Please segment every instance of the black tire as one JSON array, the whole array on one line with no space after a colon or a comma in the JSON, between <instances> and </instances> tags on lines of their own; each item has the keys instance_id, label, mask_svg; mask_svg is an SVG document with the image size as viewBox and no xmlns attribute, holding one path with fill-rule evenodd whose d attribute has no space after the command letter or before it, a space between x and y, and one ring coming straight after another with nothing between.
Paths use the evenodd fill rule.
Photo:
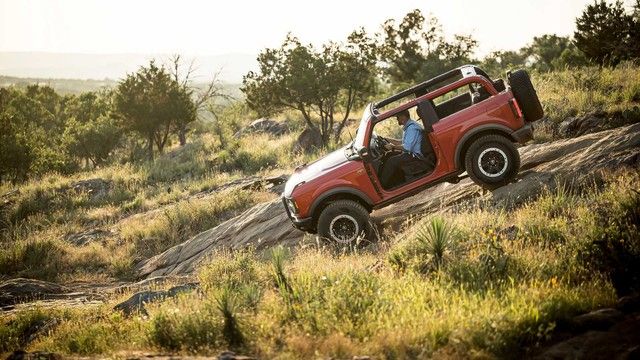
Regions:
<instances>
[{"instance_id":1,"label":"black tire","mask_svg":"<svg viewBox=\"0 0 640 360\"><path fill-rule=\"evenodd\" d=\"M493 190L510 183L516 179L520 166L520 159L519 152L511 141L505 137L500 135L485 135L475 140L469 147L465 155L465 168L470 178L477 184L486 189Z\"/></svg>"},{"instance_id":2,"label":"black tire","mask_svg":"<svg viewBox=\"0 0 640 360\"><path fill-rule=\"evenodd\" d=\"M544 116L544 112L534 87L527 72L521 69L515 71L510 74L508 80L512 91L519 105L526 120L532 122L540 119Z\"/></svg>"},{"instance_id":3,"label":"black tire","mask_svg":"<svg viewBox=\"0 0 640 360\"><path fill-rule=\"evenodd\" d=\"M372 228L370 223L369 212L360 203L350 200L337 200L326 206L322 211L319 217L317 226L319 235L323 238L342 244L351 244L355 243L359 236L363 235L367 239L371 236Z\"/></svg>"}]
</instances>

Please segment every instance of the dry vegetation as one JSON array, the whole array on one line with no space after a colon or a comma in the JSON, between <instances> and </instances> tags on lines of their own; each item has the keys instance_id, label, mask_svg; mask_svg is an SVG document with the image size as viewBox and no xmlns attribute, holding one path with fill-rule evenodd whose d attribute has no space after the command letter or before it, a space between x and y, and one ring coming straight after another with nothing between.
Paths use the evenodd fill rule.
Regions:
<instances>
[{"instance_id":1,"label":"dry vegetation","mask_svg":"<svg viewBox=\"0 0 640 360\"><path fill-rule=\"evenodd\" d=\"M639 262L640 251L637 247L640 198L633 186L640 181L640 172L624 171L605 177L596 184L580 187L560 186L521 208L509 210L477 206L460 212L435 215L384 241L374 253L363 248L344 251L327 248L312 248L293 254L278 248L263 258L250 251L218 254L199 273L202 291L185 294L176 299L149 307L149 316L126 318L112 311L109 304L85 310L32 310L5 317L0 338L5 349L16 343L21 330L41 318L58 318L59 322L54 331L30 345L31 350L44 349L70 354L116 353L129 350L168 351L182 353L214 354L223 349L231 348L263 358L346 358L364 353L379 358L421 358L437 355L459 356L469 354L485 357L515 356L545 339L559 322L573 315L613 303L617 293L628 291L611 274L629 264L609 264L611 244L622 242L617 259L631 256Z\"/></svg>"},{"instance_id":2,"label":"dry vegetation","mask_svg":"<svg viewBox=\"0 0 640 360\"><path fill-rule=\"evenodd\" d=\"M0 316L0 353L19 347L24 332L36 322L54 318L58 321L54 329L29 345L30 350L58 351L67 354L114 354L135 350L205 354L231 348L263 358L345 358L364 354L379 358L457 357L466 354L481 357L512 357L545 338L559 321L578 313L609 304L628 287L621 278L626 265L614 259L632 259L640 264L637 225L640 221L639 172L619 171L588 187L563 186L518 209L493 208L481 205L460 212L435 215L383 240L374 250L315 248L292 254L278 248L272 254L220 253L199 272L202 290L149 307L149 316L127 318L111 310L117 299L101 306L75 309L36 309ZM86 280L106 282L131 279L133 265L229 218L256 203L276 196L265 192L249 190L209 191L226 182L251 174L268 175L287 173L296 165L313 160L322 153L302 154L293 151L296 132L276 138L266 135L248 135L236 140L227 132L228 145L222 147L217 136L205 134L183 149L175 149L152 163L140 165L116 165L72 176L52 175L14 187L4 183L0 190L9 200L1 207L0 280L20 276L63 282ZM636 66L627 65L612 69L552 72L534 78L550 121L555 123L596 109L640 118L640 76ZM113 184L104 197L70 190L71 183L97 177ZM83 247L66 242L66 235L97 228L112 231L110 236ZM542 133L545 140L555 136L551 131Z\"/></svg>"}]
</instances>

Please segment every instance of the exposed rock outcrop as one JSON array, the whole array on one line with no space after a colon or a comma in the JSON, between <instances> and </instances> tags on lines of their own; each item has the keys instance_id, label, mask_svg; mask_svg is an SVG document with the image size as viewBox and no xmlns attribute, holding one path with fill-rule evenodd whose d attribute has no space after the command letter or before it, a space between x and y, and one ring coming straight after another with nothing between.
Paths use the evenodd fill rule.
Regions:
<instances>
[{"instance_id":1,"label":"exposed rock outcrop","mask_svg":"<svg viewBox=\"0 0 640 360\"><path fill-rule=\"evenodd\" d=\"M57 284L40 280L20 278L14 278L6 281L0 284L0 310L10 310L14 308L16 304L47 301L54 302L60 301L72 303L86 303L95 301L103 298L100 294L92 293L79 292L73 289Z\"/></svg>"},{"instance_id":2,"label":"exposed rock outcrop","mask_svg":"<svg viewBox=\"0 0 640 360\"><path fill-rule=\"evenodd\" d=\"M319 129L307 127L298 137L297 141L294 147L294 151L305 152L311 152L318 149L322 148L322 139Z\"/></svg>"},{"instance_id":3,"label":"exposed rock outcrop","mask_svg":"<svg viewBox=\"0 0 640 360\"><path fill-rule=\"evenodd\" d=\"M48 298L71 292L71 290L61 285L49 282L34 279L16 278L5 281L0 286L0 306L11 305L23 301Z\"/></svg>"},{"instance_id":4,"label":"exposed rock outcrop","mask_svg":"<svg viewBox=\"0 0 640 360\"><path fill-rule=\"evenodd\" d=\"M215 227L199 234L189 240L137 265L137 272L139 277L151 277L165 275L187 274L193 272L199 264L217 250L224 249L240 249L252 246L257 249L261 249L281 244L291 245L300 241L305 233L293 228L285 212L281 201L277 199L270 202L258 204L236 217L226 221Z\"/></svg>"},{"instance_id":5,"label":"exposed rock outcrop","mask_svg":"<svg viewBox=\"0 0 640 360\"><path fill-rule=\"evenodd\" d=\"M597 132L618 127L629 124L640 122L640 108L637 106L627 110L610 113L600 110L587 113L581 116L568 117L557 126L557 134L563 137L574 137Z\"/></svg>"},{"instance_id":6,"label":"exposed rock outcrop","mask_svg":"<svg viewBox=\"0 0 640 360\"><path fill-rule=\"evenodd\" d=\"M78 181L71 184L71 188L75 191L79 193L85 193L89 195L92 200L97 200L105 197L111 189L113 185L111 181L106 180L99 178L94 178Z\"/></svg>"},{"instance_id":7,"label":"exposed rock outcrop","mask_svg":"<svg viewBox=\"0 0 640 360\"><path fill-rule=\"evenodd\" d=\"M618 300L617 309L607 308L594 311L574 317L565 324L560 323L557 330L552 334L549 343L542 346L526 357L536 359L639 359L640 357L640 297L636 295ZM631 299L635 302L635 306L629 307L625 301Z\"/></svg>"},{"instance_id":8,"label":"exposed rock outcrop","mask_svg":"<svg viewBox=\"0 0 640 360\"><path fill-rule=\"evenodd\" d=\"M468 178L457 184L440 184L412 197L373 213L373 219L385 228L400 227L410 216L421 216L432 211L467 205L469 200L481 200L503 205L516 205L536 196L544 187L555 187L557 178L570 178L574 181L585 180L600 169L615 169L625 165L640 166L640 124L628 126L576 138L521 147L522 166L518 181L493 192L484 194ZM137 265L137 276L142 277L187 274L194 271L198 265L218 249L237 249L252 246L260 250L276 245L293 245L300 242L304 234L292 227L279 199L254 206L240 215L194 237L189 240Z\"/></svg>"},{"instance_id":9,"label":"exposed rock outcrop","mask_svg":"<svg viewBox=\"0 0 640 360\"><path fill-rule=\"evenodd\" d=\"M133 295L127 300L116 305L113 309L117 311L121 311L126 316L130 316L136 313L147 314L145 307L145 304L175 297L181 293L188 292L197 288L198 283L189 283L187 284L175 286L167 290L147 290L139 292Z\"/></svg>"},{"instance_id":10,"label":"exposed rock outcrop","mask_svg":"<svg viewBox=\"0 0 640 360\"><path fill-rule=\"evenodd\" d=\"M94 229L83 231L83 232L68 234L64 240L76 246L83 246L103 239L112 235L113 234L110 230Z\"/></svg>"},{"instance_id":11,"label":"exposed rock outcrop","mask_svg":"<svg viewBox=\"0 0 640 360\"><path fill-rule=\"evenodd\" d=\"M270 119L264 118L260 118L252 122L246 127L235 134L234 137L238 138L243 135L247 134L256 133L266 133L271 135L278 136L282 135L290 131L289 127L284 123L280 122Z\"/></svg>"},{"instance_id":12,"label":"exposed rock outcrop","mask_svg":"<svg viewBox=\"0 0 640 360\"><path fill-rule=\"evenodd\" d=\"M194 197L203 197L209 194L231 189L243 189L245 190L250 189L255 190L260 189L280 194L288 177L287 175L280 175L278 176L273 176L264 178L257 176L251 176L231 181L216 187L201 192L194 195Z\"/></svg>"}]
</instances>

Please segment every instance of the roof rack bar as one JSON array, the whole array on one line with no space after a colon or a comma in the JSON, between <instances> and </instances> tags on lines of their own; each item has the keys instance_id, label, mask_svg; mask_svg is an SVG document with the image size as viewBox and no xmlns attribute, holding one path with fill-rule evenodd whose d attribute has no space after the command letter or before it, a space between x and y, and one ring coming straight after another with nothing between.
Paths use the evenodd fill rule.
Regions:
<instances>
[{"instance_id":1,"label":"roof rack bar","mask_svg":"<svg viewBox=\"0 0 640 360\"><path fill-rule=\"evenodd\" d=\"M473 66L477 73L483 76L488 77L485 72L475 66L471 65L464 65L437 76L391 96L378 102L374 104L374 108L379 108L387 105L391 103L415 93L419 92L426 89L430 86L436 84L453 76L460 73L461 69L464 67Z\"/></svg>"}]
</instances>

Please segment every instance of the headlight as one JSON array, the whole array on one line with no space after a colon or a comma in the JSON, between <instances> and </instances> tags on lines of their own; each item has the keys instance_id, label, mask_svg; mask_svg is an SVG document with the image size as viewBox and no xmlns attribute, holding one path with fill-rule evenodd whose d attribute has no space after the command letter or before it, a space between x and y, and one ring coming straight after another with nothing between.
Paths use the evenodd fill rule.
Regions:
<instances>
[{"instance_id":1,"label":"headlight","mask_svg":"<svg viewBox=\"0 0 640 360\"><path fill-rule=\"evenodd\" d=\"M298 210L294 200L287 197L286 202L289 209L292 214L297 214Z\"/></svg>"}]
</instances>

